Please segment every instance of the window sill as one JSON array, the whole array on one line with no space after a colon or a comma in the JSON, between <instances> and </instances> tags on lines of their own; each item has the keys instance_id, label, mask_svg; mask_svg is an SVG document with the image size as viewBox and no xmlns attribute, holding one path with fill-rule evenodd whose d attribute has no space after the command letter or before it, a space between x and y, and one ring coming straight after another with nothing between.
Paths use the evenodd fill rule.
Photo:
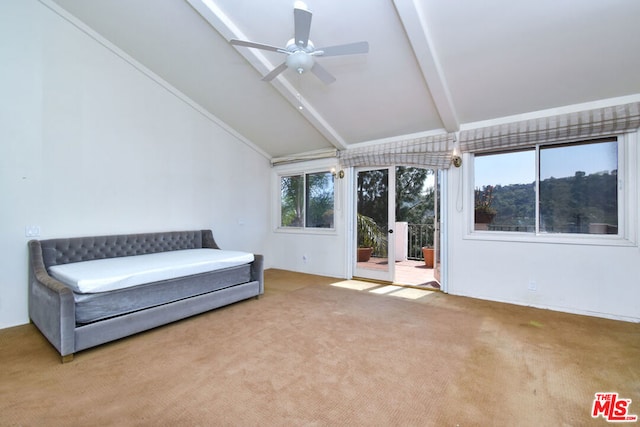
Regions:
<instances>
[{"instance_id":1,"label":"window sill","mask_svg":"<svg viewBox=\"0 0 640 427\"><path fill-rule=\"evenodd\" d=\"M328 228L318 229L298 227L274 227L274 233L290 234L307 235L330 236L336 236L338 231L334 228Z\"/></svg>"},{"instance_id":2,"label":"window sill","mask_svg":"<svg viewBox=\"0 0 640 427\"><path fill-rule=\"evenodd\" d=\"M632 247L636 246L636 242L618 235L580 234L581 235L536 233L516 232L482 231L475 230L465 234L464 239L469 240L507 242L537 243L550 244L582 245L603 246L628 247Z\"/></svg>"}]
</instances>

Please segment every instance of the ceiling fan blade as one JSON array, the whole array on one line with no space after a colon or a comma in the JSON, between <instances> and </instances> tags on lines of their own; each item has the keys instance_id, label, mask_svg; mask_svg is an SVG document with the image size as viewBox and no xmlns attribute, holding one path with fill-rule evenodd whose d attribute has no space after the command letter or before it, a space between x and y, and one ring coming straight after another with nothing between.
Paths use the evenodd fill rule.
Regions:
<instances>
[{"instance_id":1,"label":"ceiling fan blade","mask_svg":"<svg viewBox=\"0 0 640 427\"><path fill-rule=\"evenodd\" d=\"M319 56L333 56L355 54L359 54L368 53L369 49L369 43L365 41L361 41L363 42L358 42L327 47L322 48L318 48L314 51L314 55Z\"/></svg>"},{"instance_id":2,"label":"ceiling fan blade","mask_svg":"<svg viewBox=\"0 0 640 427\"><path fill-rule=\"evenodd\" d=\"M283 53L287 53L286 49L268 45L259 43L234 39L232 39L228 42L233 45L241 46L266 50Z\"/></svg>"},{"instance_id":3,"label":"ceiling fan blade","mask_svg":"<svg viewBox=\"0 0 640 427\"><path fill-rule=\"evenodd\" d=\"M332 75L323 67L316 62L311 69L311 72L314 74L322 81L326 84L330 84L336 81L336 78Z\"/></svg>"},{"instance_id":4,"label":"ceiling fan blade","mask_svg":"<svg viewBox=\"0 0 640 427\"><path fill-rule=\"evenodd\" d=\"M301 47L306 48L308 44L310 32L312 13L308 10L297 7L294 8L295 43Z\"/></svg>"},{"instance_id":5,"label":"ceiling fan blade","mask_svg":"<svg viewBox=\"0 0 640 427\"><path fill-rule=\"evenodd\" d=\"M284 62L270 72L265 76L261 79L264 81L268 82L272 80L278 75L288 68L286 62Z\"/></svg>"}]
</instances>

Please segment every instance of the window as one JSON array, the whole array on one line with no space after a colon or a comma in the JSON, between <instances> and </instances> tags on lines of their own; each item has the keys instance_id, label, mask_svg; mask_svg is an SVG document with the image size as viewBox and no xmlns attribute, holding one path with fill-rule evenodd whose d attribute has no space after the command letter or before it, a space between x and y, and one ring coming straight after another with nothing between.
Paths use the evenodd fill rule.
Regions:
<instances>
[{"instance_id":1,"label":"window","mask_svg":"<svg viewBox=\"0 0 640 427\"><path fill-rule=\"evenodd\" d=\"M617 142L615 139L596 143L554 147L540 147L540 231L553 233L618 234L617 153Z\"/></svg>"},{"instance_id":2,"label":"window","mask_svg":"<svg viewBox=\"0 0 640 427\"><path fill-rule=\"evenodd\" d=\"M304 207L304 182L303 175L281 177L281 226L286 227L303 227Z\"/></svg>"},{"instance_id":3,"label":"window","mask_svg":"<svg viewBox=\"0 0 640 427\"><path fill-rule=\"evenodd\" d=\"M535 150L522 151L482 155L477 155L474 162L475 180L474 207L474 230L519 231L530 232L535 231Z\"/></svg>"},{"instance_id":4,"label":"window","mask_svg":"<svg viewBox=\"0 0 640 427\"><path fill-rule=\"evenodd\" d=\"M618 200L618 138L610 138L562 145L537 146L526 150L476 155L474 163L474 229L495 231L582 234L618 234L619 205Z\"/></svg>"},{"instance_id":5,"label":"window","mask_svg":"<svg viewBox=\"0 0 640 427\"><path fill-rule=\"evenodd\" d=\"M334 227L334 178L331 172L321 172L284 176L280 176L280 226L289 228L316 228L325 229Z\"/></svg>"}]
</instances>

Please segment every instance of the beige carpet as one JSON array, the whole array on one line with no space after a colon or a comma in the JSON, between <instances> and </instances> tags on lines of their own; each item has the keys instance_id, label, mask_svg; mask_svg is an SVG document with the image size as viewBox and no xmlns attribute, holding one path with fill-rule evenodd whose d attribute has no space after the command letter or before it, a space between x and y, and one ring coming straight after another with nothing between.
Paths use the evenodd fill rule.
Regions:
<instances>
[{"instance_id":1,"label":"beige carpet","mask_svg":"<svg viewBox=\"0 0 640 427\"><path fill-rule=\"evenodd\" d=\"M544 311L432 293L414 299L330 285L337 280L271 270L267 272L267 294L259 300L253 299L77 354L73 363L61 365L57 354L31 324L0 331L0 425L237 425L241 426L392 425L415 426L442 425L604 425L603 419L591 420L590 411L595 391L618 391L622 397L632 399L631 413L640 414L640 325Z\"/></svg>"}]
</instances>

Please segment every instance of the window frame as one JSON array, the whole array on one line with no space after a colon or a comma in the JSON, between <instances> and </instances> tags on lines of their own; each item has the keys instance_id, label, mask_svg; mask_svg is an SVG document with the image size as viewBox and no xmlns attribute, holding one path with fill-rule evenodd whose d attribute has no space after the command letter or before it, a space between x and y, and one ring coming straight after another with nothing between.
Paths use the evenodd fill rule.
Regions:
<instances>
[{"instance_id":1,"label":"window frame","mask_svg":"<svg viewBox=\"0 0 640 427\"><path fill-rule=\"evenodd\" d=\"M337 231L336 227L337 215L336 211L337 195L337 181L334 175L333 180L333 227L306 227L307 203L307 175L322 173L328 173L332 175L337 166L334 162L330 164L317 165L314 167L302 167L298 164L279 166L275 172L273 185L274 199L273 219L274 218L273 230L278 233L307 234L336 235ZM283 177L303 176L303 192L304 214L302 220L303 225L298 227L286 226L282 226L282 205L281 182Z\"/></svg>"},{"instance_id":2,"label":"window frame","mask_svg":"<svg viewBox=\"0 0 640 427\"><path fill-rule=\"evenodd\" d=\"M613 138L617 138L618 159L618 234L608 234L546 233L539 230L540 213L539 198L539 180L540 160L539 155L540 147L565 146L569 143L563 141L556 144L532 144L526 147L521 147L515 151L535 149L535 232L529 232L484 230L475 230L474 210L475 200L475 173L474 168L475 154L496 154L508 152L513 150L494 150L463 154L463 163L470 166L463 170L463 180L466 184L467 189L464 193L463 205L469 207L464 214L466 228L464 239L521 242L570 244L613 246L635 246L637 241L637 215L638 197L633 191L638 180L638 151L637 146L638 136L637 131L620 135L603 136L591 139L585 138L571 142L573 144L587 143L591 141Z\"/></svg>"}]
</instances>

